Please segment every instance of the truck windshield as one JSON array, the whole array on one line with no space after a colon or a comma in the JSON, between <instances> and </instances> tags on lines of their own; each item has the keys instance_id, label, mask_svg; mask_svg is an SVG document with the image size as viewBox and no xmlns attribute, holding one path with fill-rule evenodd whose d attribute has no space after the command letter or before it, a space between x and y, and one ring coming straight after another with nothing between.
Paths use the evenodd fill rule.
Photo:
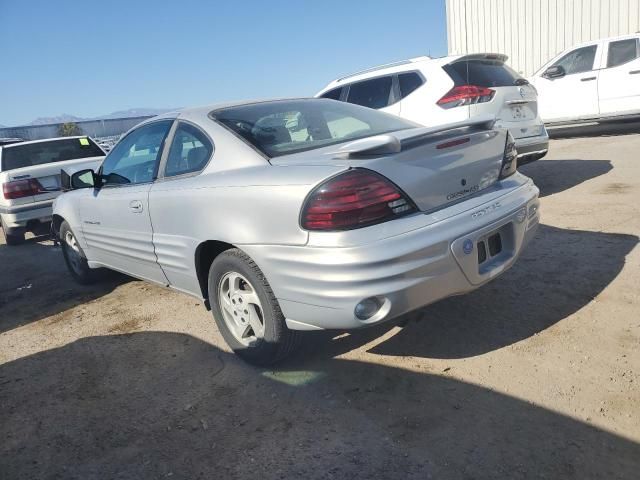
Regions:
<instances>
[{"instance_id":1,"label":"truck windshield","mask_svg":"<svg viewBox=\"0 0 640 480\"><path fill-rule=\"evenodd\" d=\"M224 108L211 112L209 116L224 125L268 157L274 157L306 151L344 142L405 129L414 128L418 125L406 120L381 112L360 106L328 99L304 99L300 100L285 100L257 103Z\"/></svg>"},{"instance_id":2,"label":"truck windshield","mask_svg":"<svg viewBox=\"0 0 640 480\"><path fill-rule=\"evenodd\" d=\"M89 137L82 137L80 138L68 138L32 143L20 144L16 144L4 147L2 151L2 162L0 170L5 171L31 166L82 158L104 156L104 152Z\"/></svg>"}]
</instances>

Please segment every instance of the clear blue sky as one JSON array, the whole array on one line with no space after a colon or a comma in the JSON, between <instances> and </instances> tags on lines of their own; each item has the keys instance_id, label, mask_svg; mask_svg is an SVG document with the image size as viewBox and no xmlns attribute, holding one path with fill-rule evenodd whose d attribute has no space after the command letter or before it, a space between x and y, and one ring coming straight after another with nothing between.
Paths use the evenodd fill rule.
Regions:
<instances>
[{"instance_id":1,"label":"clear blue sky","mask_svg":"<svg viewBox=\"0 0 640 480\"><path fill-rule=\"evenodd\" d=\"M136 107L171 107L197 105L237 99L312 95L334 77L377 64L430 53L434 56L446 55L446 32L444 0L360 1L353 0L293 1L200 1L184 0L173 2L142 0L114 1L84 0L0 0L0 125L20 125L41 116L54 116L64 113L88 117Z\"/></svg>"}]
</instances>

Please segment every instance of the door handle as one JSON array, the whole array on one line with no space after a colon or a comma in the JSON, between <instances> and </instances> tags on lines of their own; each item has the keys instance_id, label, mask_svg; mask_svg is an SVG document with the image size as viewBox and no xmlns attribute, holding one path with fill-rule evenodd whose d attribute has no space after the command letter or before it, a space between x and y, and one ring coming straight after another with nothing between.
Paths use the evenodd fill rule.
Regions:
<instances>
[{"instance_id":1,"label":"door handle","mask_svg":"<svg viewBox=\"0 0 640 480\"><path fill-rule=\"evenodd\" d=\"M596 80L596 79L595 75L594 77L585 77L580 80L583 82L590 81L595 80Z\"/></svg>"},{"instance_id":2,"label":"door handle","mask_svg":"<svg viewBox=\"0 0 640 480\"><path fill-rule=\"evenodd\" d=\"M143 207L142 202L141 202L137 200L134 200L130 202L129 206L130 210L134 212L135 213L139 213L143 211Z\"/></svg>"},{"instance_id":3,"label":"door handle","mask_svg":"<svg viewBox=\"0 0 640 480\"><path fill-rule=\"evenodd\" d=\"M629 74L633 75L636 74L640 74L640 70L632 70L634 71L629 71Z\"/></svg>"}]
</instances>

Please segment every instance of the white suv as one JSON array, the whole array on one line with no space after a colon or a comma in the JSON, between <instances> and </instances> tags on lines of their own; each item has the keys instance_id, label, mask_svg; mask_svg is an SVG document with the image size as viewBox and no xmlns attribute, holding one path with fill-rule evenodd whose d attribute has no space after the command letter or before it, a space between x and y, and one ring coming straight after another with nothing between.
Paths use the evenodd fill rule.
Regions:
<instances>
[{"instance_id":1,"label":"white suv","mask_svg":"<svg viewBox=\"0 0 640 480\"><path fill-rule=\"evenodd\" d=\"M640 34L635 34L604 39L583 43L566 50L551 60L535 73L531 80L540 93L540 114L545 123L557 124L599 120L615 120L624 117L640 117Z\"/></svg>"},{"instance_id":2,"label":"white suv","mask_svg":"<svg viewBox=\"0 0 640 480\"><path fill-rule=\"evenodd\" d=\"M530 83L505 64L506 55L489 53L437 58L421 57L369 69L333 81L315 96L358 104L396 115L426 126L438 126L492 114L497 118L497 125L508 129L515 139L520 164L542 158L548 152L548 134L537 112L537 91Z\"/></svg>"}]
</instances>

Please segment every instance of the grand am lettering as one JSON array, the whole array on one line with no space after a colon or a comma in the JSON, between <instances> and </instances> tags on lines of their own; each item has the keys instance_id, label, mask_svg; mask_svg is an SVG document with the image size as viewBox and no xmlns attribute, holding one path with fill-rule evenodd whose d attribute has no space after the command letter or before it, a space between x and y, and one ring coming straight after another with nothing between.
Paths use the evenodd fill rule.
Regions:
<instances>
[{"instance_id":1,"label":"grand am lettering","mask_svg":"<svg viewBox=\"0 0 640 480\"><path fill-rule=\"evenodd\" d=\"M478 191L479 189L479 185L475 185L473 186L465 189L449 194L446 198L448 201L467 196Z\"/></svg>"},{"instance_id":2,"label":"grand am lettering","mask_svg":"<svg viewBox=\"0 0 640 480\"><path fill-rule=\"evenodd\" d=\"M483 216L496 210L502 206L500 202L496 202L496 203L475 212L471 215L472 219L475 219Z\"/></svg>"}]
</instances>

